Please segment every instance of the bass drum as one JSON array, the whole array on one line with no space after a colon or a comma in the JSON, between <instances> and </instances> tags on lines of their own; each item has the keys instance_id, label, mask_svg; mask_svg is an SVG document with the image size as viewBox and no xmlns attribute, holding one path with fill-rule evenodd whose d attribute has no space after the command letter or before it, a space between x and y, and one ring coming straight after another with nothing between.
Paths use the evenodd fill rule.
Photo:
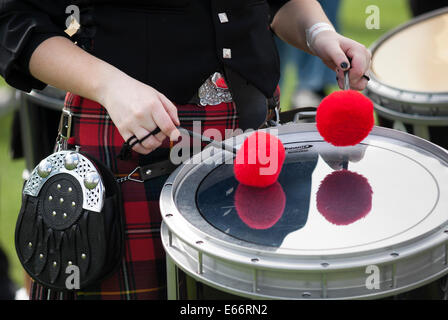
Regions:
<instances>
[{"instance_id":1,"label":"bass drum","mask_svg":"<svg viewBox=\"0 0 448 320\"><path fill-rule=\"evenodd\" d=\"M366 89L366 94L375 104L375 109L378 116L379 125L408 132L429 140L443 147L448 149L448 82L446 78L448 71L448 7L421 16L408 22L387 34L371 47L372 57L371 80Z\"/></svg>"}]
</instances>

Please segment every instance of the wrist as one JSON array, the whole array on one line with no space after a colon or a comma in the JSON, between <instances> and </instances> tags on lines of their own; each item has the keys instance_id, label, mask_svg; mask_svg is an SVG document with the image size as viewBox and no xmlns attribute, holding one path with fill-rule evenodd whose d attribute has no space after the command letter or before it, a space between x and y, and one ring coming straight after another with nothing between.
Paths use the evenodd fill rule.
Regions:
<instances>
[{"instance_id":1,"label":"wrist","mask_svg":"<svg viewBox=\"0 0 448 320\"><path fill-rule=\"evenodd\" d=\"M117 89L115 88L120 88L120 84L127 75L118 69L102 61L98 66L97 72L93 73L97 76L92 77L92 82L91 89L93 93L94 100L106 108L109 104L109 100Z\"/></svg>"},{"instance_id":2,"label":"wrist","mask_svg":"<svg viewBox=\"0 0 448 320\"><path fill-rule=\"evenodd\" d=\"M308 47L311 52L315 53L314 44L317 37L320 33L325 32L327 31L336 33L335 29L331 24L323 22L318 22L320 23L316 23L309 28L308 27L305 31L306 35L306 42Z\"/></svg>"}]
</instances>

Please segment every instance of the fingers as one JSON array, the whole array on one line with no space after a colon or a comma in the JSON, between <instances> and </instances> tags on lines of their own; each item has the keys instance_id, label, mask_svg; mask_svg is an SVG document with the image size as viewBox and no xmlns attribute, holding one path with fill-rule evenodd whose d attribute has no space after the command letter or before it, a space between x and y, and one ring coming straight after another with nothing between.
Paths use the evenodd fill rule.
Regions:
<instances>
[{"instance_id":1,"label":"fingers","mask_svg":"<svg viewBox=\"0 0 448 320\"><path fill-rule=\"evenodd\" d=\"M334 41L329 45L327 47L327 53L331 61L335 67L333 70L336 69L340 69L343 75L343 72L350 69L350 63L348 58L344 51L341 48L338 42Z\"/></svg>"},{"instance_id":2,"label":"fingers","mask_svg":"<svg viewBox=\"0 0 448 320\"><path fill-rule=\"evenodd\" d=\"M356 54L355 52L352 56L351 69L349 72L350 87L354 90L363 90L367 84L368 81L363 77L366 72L368 71L368 67L364 58L361 54Z\"/></svg>"},{"instance_id":3,"label":"fingers","mask_svg":"<svg viewBox=\"0 0 448 320\"><path fill-rule=\"evenodd\" d=\"M340 89L344 89L344 71L350 70L349 72L350 88L354 90L363 90L367 84L367 80L363 78L364 72L368 70L368 66L366 69L366 61L363 57L363 53L361 52L353 51L351 55L346 54L341 47L338 42L334 41L326 46L326 52L328 56L326 62L327 66L333 66L336 71L337 75L337 82ZM352 58L352 61L350 62L349 58Z\"/></svg>"},{"instance_id":4,"label":"fingers","mask_svg":"<svg viewBox=\"0 0 448 320\"><path fill-rule=\"evenodd\" d=\"M337 76L337 80L339 88L342 90L344 89L345 76L345 72L341 68L337 68L336 70Z\"/></svg>"},{"instance_id":5,"label":"fingers","mask_svg":"<svg viewBox=\"0 0 448 320\"><path fill-rule=\"evenodd\" d=\"M347 55L351 60L351 68L349 73L350 85L351 89L361 91L367 86L368 80L364 77L368 72L370 68L371 54L363 45L356 43L352 43L350 47L346 51Z\"/></svg>"},{"instance_id":6,"label":"fingers","mask_svg":"<svg viewBox=\"0 0 448 320\"><path fill-rule=\"evenodd\" d=\"M351 68L348 73L349 81L350 85L350 89L354 90L361 91L365 89L368 83L369 79L366 75L367 71L363 71L366 69L361 65L354 59L351 64ZM344 89L345 76L345 72L340 69L336 70L337 75L336 79L340 89Z\"/></svg>"},{"instance_id":7,"label":"fingers","mask_svg":"<svg viewBox=\"0 0 448 320\"><path fill-rule=\"evenodd\" d=\"M133 148L136 152L147 154L152 151L161 146L164 140L168 137L173 141L177 141L180 135L180 133L175 126L180 124L177 114L177 109L164 95L160 94L158 96L159 100L153 102L151 109L151 118L148 118L140 124L140 127L134 130L135 135L141 142ZM153 132L157 127L161 130L156 134L148 136L150 132Z\"/></svg>"},{"instance_id":8,"label":"fingers","mask_svg":"<svg viewBox=\"0 0 448 320\"><path fill-rule=\"evenodd\" d=\"M344 89L344 71L350 70L349 72L350 88L354 90L363 90L367 85L368 81L364 76L370 68L371 54L362 44L334 33L329 33L318 38L319 43L315 42L319 47L319 55L325 64L336 71L338 86L342 89Z\"/></svg>"},{"instance_id":9,"label":"fingers","mask_svg":"<svg viewBox=\"0 0 448 320\"><path fill-rule=\"evenodd\" d=\"M162 104L172 120L176 126L180 126L180 122L178 116L178 111L176 106L168 99L162 94L160 94L160 97Z\"/></svg>"},{"instance_id":10,"label":"fingers","mask_svg":"<svg viewBox=\"0 0 448 320\"><path fill-rule=\"evenodd\" d=\"M142 154L147 154L161 146L164 140L169 136L171 141L177 141L180 135L180 134L173 121L178 122L177 115L177 110L173 111L171 106L167 103L170 100L166 99L165 103L166 107L170 110L171 114L170 115L162 104L162 101L159 102L158 106L153 108L152 117L151 121L142 122L142 125L134 129L134 134L140 142L133 147L133 150ZM149 133L154 131L158 127L162 131L148 137Z\"/></svg>"},{"instance_id":11,"label":"fingers","mask_svg":"<svg viewBox=\"0 0 448 320\"><path fill-rule=\"evenodd\" d=\"M133 130L136 132L134 134L140 142L136 144L133 148L133 150L139 153L143 154L147 154L159 147L162 143L162 141L158 140L153 134L142 141L142 139L146 137L149 133L150 131L142 127L139 127Z\"/></svg>"},{"instance_id":12,"label":"fingers","mask_svg":"<svg viewBox=\"0 0 448 320\"><path fill-rule=\"evenodd\" d=\"M131 145L132 143L133 145L132 149L137 152L141 154L148 154L156 149L162 145L163 141L167 138L165 134L161 132L155 135L149 135L150 131L144 128L140 127L134 130L136 134L129 134L131 133L126 134L126 140L133 136L137 137L131 141ZM138 142L134 144L133 142Z\"/></svg>"},{"instance_id":13,"label":"fingers","mask_svg":"<svg viewBox=\"0 0 448 320\"><path fill-rule=\"evenodd\" d=\"M365 77L364 78L364 73L359 79L359 74L355 74L351 69L349 72L350 88L351 90L355 90L360 91L364 90L367 85L369 80ZM340 69L338 69L337 71L336 69L337 75L336 80L340 89L344 90L344 79L345 75L344 72L340 71Z\"/></svg>"},{"instance_id":14,"label":"fingers","mask_svg":"<svg viewBox=\"0 0 448 320\"><path fill-rule=\"evenodd\" d=\"M163 108L158 108L154 110L152 114L155 124L159 127L161 131L164 135L169 137L171 141L177 141L180 135L180 133L172 119L170 115L165 108L165 106L161 107ZM177 119L178 124L179 120ZM177 115L177 110L176 113Z\"/></svg>"},{"instance_id":15,"label":"fingers","mask_svg":"<svg viewBox=\"0 0 448 320\"><path fill-rule=\"evenodd\" d=\"M133 142L137 140L133 139L132 138L131 144L133 144L132 150L141 154L147 154L151 152L153 150L151 149L143 147L140 143L136 142L135 145ZM134 134L128 133L126 134L122 134L122 135L126 142L127 140L133 136L135 136ZM138 139L137 137L136 139Z\"/></svg>"},{"instance_id":16,"label":"fingers","mask_svg":"<svg viewBox=\"0 0 448 320\"><path fill-rule=\"evenodd\" d=\"M342 36L335 32L326 31L319 33L315 40L313 48L316 53L328 67L336 71L338 84L342 90L344 87L344 71L350 70L349 72L350 88L354 90L362 90L367 86L368 80L364 78L370 67L371 57L371 53L361 44L348 38Z\"/></svg>"}]
</instances>

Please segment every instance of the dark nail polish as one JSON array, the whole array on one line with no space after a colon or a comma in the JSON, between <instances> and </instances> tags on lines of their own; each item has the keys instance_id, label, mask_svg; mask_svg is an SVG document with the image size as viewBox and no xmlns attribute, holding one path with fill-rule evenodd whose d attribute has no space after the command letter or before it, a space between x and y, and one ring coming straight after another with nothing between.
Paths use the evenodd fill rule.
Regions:
<instances>
[{"instance_id":1,"label":"dark nail polish","mask_svg":"<svg viewBox=\"0 0 448 320\"><path fill-rule=\"evenodd\" d=\"M348 68L348 64L346 62L342 62L344 63L341 63L341 68L343 69L347 69Z\"/></svg>"}]
</instances>

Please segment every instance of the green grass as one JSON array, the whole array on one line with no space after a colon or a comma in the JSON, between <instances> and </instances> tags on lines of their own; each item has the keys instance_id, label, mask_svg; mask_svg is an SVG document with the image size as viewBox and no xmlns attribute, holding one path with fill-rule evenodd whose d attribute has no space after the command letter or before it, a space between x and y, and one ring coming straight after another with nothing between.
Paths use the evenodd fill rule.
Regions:
<instances>
[{"instance_id":1,"label":"green grass","mask_svg":"<svg viewBox=\"0 0 448 320\"><path fill-rule=\"evenodd\" d=\"M14 246L14 230L16 218L20 205L22 181L21 175L25 165L23 161L11 161L9 154L9 149L10 129L12 116L9 114L0 118L0 245L6 252L10 258L11 268L11 275L14 281L20 285L23 283L23 272L16 256ZM362 43L368 47L383 34L391 29L408 20L410 16L406 0L343 0L340 11L341 31L343 34L356 40ZM296 81L297 81L296 72L293 66L289 66L284 75L285 81L282 87L282 105L287 107ZM380 10L380 30L368 30L365 26L365 21L367 17L365 10L368 5L377 5ZM4 83L0 77L0 86Z\"/></svg>"},{"instance_id":2,"label":"green grass","mask_svg":"<svg viewBox=\"0 0 448 320\"><path fill-rule=\"evenodd\" d=\"M341 21L342 33L347 36L367 46L368 47L386 32L409 20L411 16L410 13L407 0L345 0L342 4L340 17ZM380 29L366 29L365 22L368 16L365 12L366 8L371 5L374 5L378 7L380 11Z\"/></svg>"},{"instance_id":3,"label":"green grass","mask_svg":"<svg viewBox=\"0 0 448 320\"><path fill-rule=\"evenodd\" d=\"M23 272L15 252L14 245L14 231L16 218L20 207L21 195L21 190L23 182L22 174L25 164L23 160L15 161L11 160L9 149L10 129L12 121L12 113L0 118L0 246L10 258L10 270L11 276L16 283L21 285L23 281Z\"/></svg>"}]
</instances>

